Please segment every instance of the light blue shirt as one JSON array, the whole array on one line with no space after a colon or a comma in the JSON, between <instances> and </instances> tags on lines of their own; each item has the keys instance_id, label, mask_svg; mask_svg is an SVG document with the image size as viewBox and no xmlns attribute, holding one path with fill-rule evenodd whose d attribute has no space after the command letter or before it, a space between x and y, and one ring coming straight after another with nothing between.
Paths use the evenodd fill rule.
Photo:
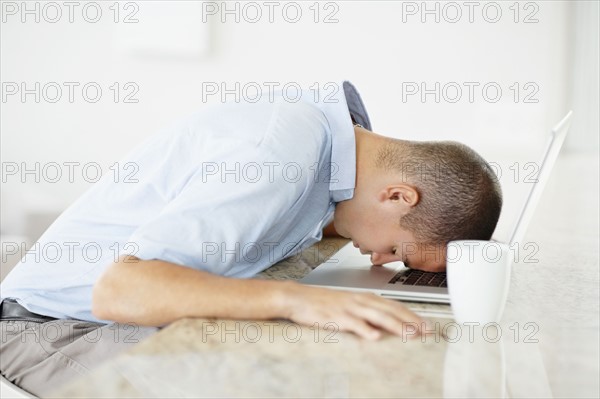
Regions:
<instances>
[{"instance_id":1,"label":"light blue shirt","mask_svg":"<svg viewBox=\"0 0 600 399\"><path fill-rule=\"evenodd\" d=\"M323 228L332 220L336 202L353 198L356 169L355 139L350 114L363 126L370 128L368 116L357 92L349 82L343 82L333 94L331 89L316 96L314 91L302 91L300 100L278 93L272 97L264 96L257 102L228 103L205 107L199 112L147 140L120 161L121 173L104 176L57 219L1 284L1 298L14 298L30 311L53 317L99 321L91 313L93 285L107 267L121 255L128 254L144 260L158 259L225 276L244 278L250 277L320 240Z\"/></svg>"}]
</instances>

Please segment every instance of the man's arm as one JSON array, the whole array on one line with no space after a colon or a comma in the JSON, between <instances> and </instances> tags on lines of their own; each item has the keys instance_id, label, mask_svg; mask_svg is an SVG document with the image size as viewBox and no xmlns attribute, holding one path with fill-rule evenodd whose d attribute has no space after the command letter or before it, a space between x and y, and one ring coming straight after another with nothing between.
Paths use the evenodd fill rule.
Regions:
<instances>
[{"instance_id":1,"label":"man's arm","mask_svg":"<svg viewBox=\"0 0 600 399\"><path fill-rule=\"evenodd\" d=\"M237 319L262 319L285 318L303 325L335 323L340 330L353 332L365 338L378 339L383 329L399 336L403 331L403 322L413 322L419 329L422 319L399 303L368 293L352 293L302 285L295 282L229 278L158 260L145 261L131 256L124 256L110 266L93 287L93 313L98 319L158 326L186 317L213 317Z\"/></svg>"}]
</instances>

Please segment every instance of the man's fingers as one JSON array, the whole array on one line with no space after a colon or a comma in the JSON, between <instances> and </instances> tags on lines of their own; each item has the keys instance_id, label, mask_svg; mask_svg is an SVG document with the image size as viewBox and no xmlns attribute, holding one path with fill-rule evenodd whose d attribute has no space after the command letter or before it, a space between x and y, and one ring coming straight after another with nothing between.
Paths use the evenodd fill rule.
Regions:
<instances>
[{"instance_id":1,"label":"man's fingers","mask_svg":"<svg viewBox=\"0 0 600 399\"><path fill-rule=\"evenodd\" d=\"M293 306L289 319L301 324L312 325L315 320L334 322L340 330L352 332L366 339L373 340L380 338L384 330L396 335L418 335L423 320L416 314L398 302L380 297L372 293L356 293L339 291L315 287L299 286L299 292L304 295L303 300L298 302L304 304L303 306Z\"/></svg>"},{"instance_id":2,"label":"man's fingers","mask_svg":"<svg viewBox=\"0 0 600 399\"><path fill-rule=\"evenodd\" d=\"M423 320L417 315L400 304L400 307L395 306L391 307L380 307L375 304L366 304L363 306L357 306L352 309L356 315L365 318L369 323L399 336L417 336L420 331ZM402 316L399 311L404 312ZM405 312L408 316L404 315Z\"/></svg>"},{"instance_id":3,"label":"man's fingers","mask_svg":"<svg viewBox=\"0 0 600 399\"><path fill-rule=\"evenodd\" d=\"M423 321L421 317L397 301L380 297L374 294L368 294L361 299L365 305L379 310L385 312L391 316L394 317L400 321L414 323L420 326Z\"/></svg>"},{"instance_id":4,"label":"man's fingers","mask_svg":"<svg viewBox=\"0 0 600 399\"><path fill-rule=\"evenodd\" d=\"M381 337L381 332L375 327L370 325L362 318L357 317L352 315L349 315L341 321L341 329L352 332L366 339L375 340Z\"/></svg>"},{"instance_id":5,"label":"man's fingers","mask_svg":"<svg viewBox=\"0 0 600 399\"><path fill-rule=\"evenodd\" d=\"M370 307L357 306L353 311L355 315L365 320L369 323L382 329L386 330L391 333L402 337L404 331L403 322L392 315L384 311Z\"/></svg>"}]
</instances>

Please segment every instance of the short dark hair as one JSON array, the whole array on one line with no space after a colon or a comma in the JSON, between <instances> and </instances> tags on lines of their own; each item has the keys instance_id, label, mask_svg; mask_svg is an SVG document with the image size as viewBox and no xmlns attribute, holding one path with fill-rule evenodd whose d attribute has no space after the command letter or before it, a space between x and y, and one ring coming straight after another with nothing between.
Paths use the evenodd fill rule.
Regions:
<instances>
[{"instance_id":1,"label":"short dark hair","mask_svg":"<svg viewBox=\"0 0 600 399\"><path fill-rule=\"evenodd\" d=\"M424 142L389 139L388 143L382 147L377 156L376 165L386 170L399 172L404 183L410 184L419 192L420 199L416 206L407 214L400 218L400 226L412 232L420 244L445 244L449 241L463 239L489 240L495 229L502 209L502 194L500 185L494 172L488 163L474 150L463 144L451 141L432 141Z\"/></svg>"}]
</instances>

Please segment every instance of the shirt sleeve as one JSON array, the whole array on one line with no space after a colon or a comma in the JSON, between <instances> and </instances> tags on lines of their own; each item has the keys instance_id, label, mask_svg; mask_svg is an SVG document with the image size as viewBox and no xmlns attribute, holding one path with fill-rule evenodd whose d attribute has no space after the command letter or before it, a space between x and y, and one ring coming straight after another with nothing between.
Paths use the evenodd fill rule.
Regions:
<instances>
[{"instance_id":1,"label":"shirt sleeve","mask_svg":"<svg viewBox=\"0 0 600 399\"><path fill-rule=\"evenodd\" d=\"M312 179L308 172L319 154L317 134L312 141L306 132L324 129L324 120L301 107L288 106L275 114L262 145L249 148L236 140L220 140L215 152L220 153L212 161L199 163L197 169L181 190L158 214L136 229L122 252L145 260L158 259L222 275L228 275L236 264L243 261L239 252L250 246L262 244L266 237L277 240L285 240L285 228L279 237L273 235L274 226L286 223L289 211L309 187Z\"/></svg>"}]
</instances>

